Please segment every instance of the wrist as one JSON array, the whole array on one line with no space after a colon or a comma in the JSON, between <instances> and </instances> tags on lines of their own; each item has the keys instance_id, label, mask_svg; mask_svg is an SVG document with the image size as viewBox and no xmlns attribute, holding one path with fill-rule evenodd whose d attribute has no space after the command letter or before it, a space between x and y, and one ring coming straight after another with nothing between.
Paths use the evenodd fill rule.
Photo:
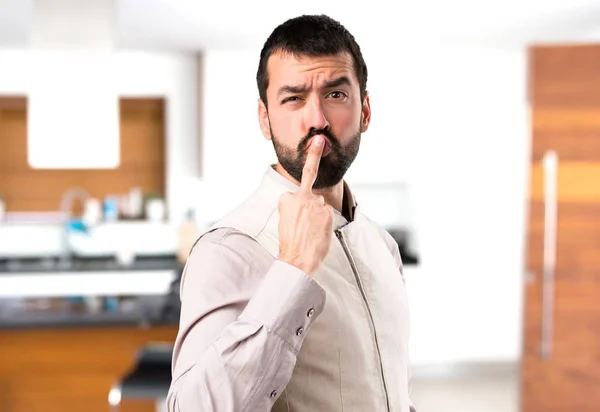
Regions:
<instances>
[{"instance_id":1,"label":"wrist","mask_svg":"<svg viewBox=\"0 0 600 412\"><path fill-rule=\"evenodd\" d=\"M309 264L298 257L293 257L282 254L284 255L280 255L279 260L290 265L295 267L310 276L311 275L313 270L310 264Z\"/></svg>"}]
</instances>

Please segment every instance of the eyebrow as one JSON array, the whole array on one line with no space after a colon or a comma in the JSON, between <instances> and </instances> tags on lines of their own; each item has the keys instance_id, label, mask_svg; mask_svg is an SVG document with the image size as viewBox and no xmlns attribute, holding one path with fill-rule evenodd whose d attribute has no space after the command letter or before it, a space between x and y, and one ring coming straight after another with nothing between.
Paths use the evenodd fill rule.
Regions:
<instances>
[{"instance_id":1,"label":"eyebrow","mask_svg":"<svg viewBox=\"0 0 600 412\"><path fill-rule=\"evenodd\" d=\"M309 89L308 86L304 85L295 86L285 85L280 88L277 95L278 97L286 93L293 94L297 94L305 92ZM324 84L323 88L331 88L338 87L344 85L350 86L351 82L347 76L343 76L330 80Z\"/></svg>"},{"instance_id":2,"label":"eyebrow","mask_svg":"<svg viewBox=\"0 0 600 412\"><path fill-rule=\"evenodd\" d=\"M347 76L341 76L341 77L331 80L325 83L324 88L333 88L338 87L344 85L349 86L352 84Z\"/></svg>"}]
</instances>

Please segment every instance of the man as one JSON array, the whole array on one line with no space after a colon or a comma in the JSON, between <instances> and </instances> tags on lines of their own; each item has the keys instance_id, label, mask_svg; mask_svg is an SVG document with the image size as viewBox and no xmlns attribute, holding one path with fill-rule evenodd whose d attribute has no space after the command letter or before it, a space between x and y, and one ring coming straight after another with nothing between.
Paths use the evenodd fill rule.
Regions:
<instances>
[{"instance_id":1,"label":"man","mask_svg":"<svg viewBox=\"0 0 600 412\"><path fill-rule=\"evenodd\" d=\"M268 167L259 188L242 204L219 221L198 240L188 258L181 286L182 313L173 358L173 378L167 401L169 412L218 412L251 411L338 412L414 412L409 393L408 338L409 322L400 255L392 237L362 214L343 177L358 153L361 134L368 129L371 114L367 85L367 69L360 50L352 35L339 23L326 16L302 16L282 23L268 38L261 53L257 77L259 93L258 115L262 133L273 143L279 163Z\"/></svg>"}]
</instances>

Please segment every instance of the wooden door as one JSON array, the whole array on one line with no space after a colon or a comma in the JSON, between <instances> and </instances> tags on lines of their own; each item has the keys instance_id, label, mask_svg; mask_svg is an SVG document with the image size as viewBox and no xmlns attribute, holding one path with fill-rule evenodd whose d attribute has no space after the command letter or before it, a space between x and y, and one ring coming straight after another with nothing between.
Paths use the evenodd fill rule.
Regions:
<instances>
[{"instance_id":1,"label":"wooden door","mask_svg":"<svg viewBox=\"0 0 600 412\"><path fill-rule=\"evenodd\" d=\"M600 410L600 45L537 47L530 50L530 87L532 146L527 258L528 272L525 297L524 354L522 369L521 412L562 411L592 412Z\"/></svg>"}]
</instances>

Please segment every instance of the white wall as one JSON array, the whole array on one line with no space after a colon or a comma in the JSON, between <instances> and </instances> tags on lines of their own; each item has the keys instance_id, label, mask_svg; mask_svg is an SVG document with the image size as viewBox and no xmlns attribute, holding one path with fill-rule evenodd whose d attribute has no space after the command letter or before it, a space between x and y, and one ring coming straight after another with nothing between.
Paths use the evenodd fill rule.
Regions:
<instances>
[{"instance_id":1,"label":"white wall","mask_svg":"<svg viewBox=\"0 0 600 412\"><path fill-rule=\"evenodd\" d=\"M420 364L472 361L515 361L520 357L524 220L528 141L525 92L525 54L520 51L498 51L444 46L402 48L394 62L387 49L382 53L373 48L363 50L371 73L369 82L374 122L365 135L359 156L348 177L355 182L407 182L413 187L422 265L418 268L406 270L412 318L411 354L414 362ZM206 194L222 190L204 210L212 214L235 203L253 189L269 161L274 160L270 143L264 140L258 127L256 112L257 93L254 79L259 50L242 51L210 51L204 56L205 74L203 134L205 138Z\"/></svg>"},{"instance_id":2,"label":"white wall","mask_svg":"<svg viewBox=\"0 0 600 412\"><path fill-rule=\"evenodd\" d=\"M419 364L499 360L516 361L520 356L524 222L528 145L525 92L525 57L524 52L459 48L443 45L406 47L398 45L395 56L391 48L362 47L370 72L369 86L373 112L372 126L364 137L360 155L348 176L352 182L407 182L413 187L419 244L422 263L419 268L406 270L412 321L411 353L413 362ZM117 80L123 95L164 95L168 97L167 127L168 187L169 207L177 220L189 205L195 205L204 221L216 219L254 189L267 165L274 160L271 143L263 139L257 122L255 74L259 50L241 51L208 51L204 57L203 105L201 133L204 139L204 178L198 177L196 153L196 60L188 56L124 52L118 57L122 69ZM0 52L0 93L25 93L28 86L21 69L29 60L24 52Z\"/></svg>"},{"instance_id":3,"label":"white wall","mask_svg":"<svg viewBox=\"0 0 600 412\"><path fill-rule=\"evenodd\" d=\"M407 279L413 318L412 337L413 360L418 363L487 360L517 360L521 352L521 329L523 258L529 143L526 96L526 75L525 54L520 52L451 48L446 47L421 51L407 58L411 65L400 69L404 78L413 80L400 97L406 118L404 131L409 133L411 143L405 144L416 160L413 170L416 189L419 237L423 262L422 267Z\"/></svg>"}]
</instances>

